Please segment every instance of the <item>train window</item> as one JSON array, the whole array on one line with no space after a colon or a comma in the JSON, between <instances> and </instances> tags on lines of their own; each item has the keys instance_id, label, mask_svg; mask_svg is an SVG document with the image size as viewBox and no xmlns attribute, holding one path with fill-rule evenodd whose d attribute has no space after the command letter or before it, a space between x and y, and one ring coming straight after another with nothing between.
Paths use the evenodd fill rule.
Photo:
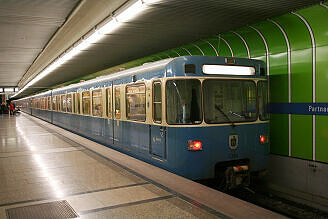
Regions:
<instances>
[{"instance_id":1,"label":"train window","mask_svg":"<svg viewBox=\"0 0 328 219\"><path fill-rule=\"evenodd\" d=\"M93 116L103 117L102 116L103 111L102 102L102 91L103 90L100 89L92 91L92 112Z\"/></svg>"},{"instance_id":2,"label":"train window","mask_svg":"<svg viewBox=\"0 0 328 219\"><path fill-rule=\"evenodd\" d=\"M81 113L80 106L81 97L80 99L80 93L76 93L76 113L79 114Z\"/></svg>"},{"instance_id":3,"label":"train window","mask_svg":"<svg viewBox=\"0 0 328 219\"><path fill-rule=\"evenodd\" d=\"M268 106L268 85L267 81L259 81L258 84L258 100L259 112L259 116L260 120L267 120L269 119Z\"/></svg>"},{"instance_id":4,"label":"train window","mask_svg":"<svg viewBox=\"0 0 328 219\"><path fill-rule=\"evenodd\" d=\"M67 94L66 98L67 112L71 113L72 111L72 95L71 94Z\"/></svg>"},{"instance_id":5,"label":"train window","mask_svg":"<svg viewBox=\"0 0 328 219\"><path fill-rule=\"evenodd\" d=\"M166 86L166 93L167 115L167 124L200 124L202 120L202 116L201 105L202 102L201 97L201 85L200 81L196 79L191 79L181 80L171 80L167 81Z\"/></svg>"},{"instance_id":6,"label":"train window","mask_svg":"<svg viewBox=\"0 0 328 219\"><path fill-rule=\"evenodd\" d=\"M161 82L154 82L153 87L153 118L154 122L159 123L161 123L162 119L162 106L161 89Z\"/></svg>"},{"instance_id":7,"label":"train window","mask_svg":"<svg viewBox=\"0 0 328 219\"><path fill-rule=\"evenodd\" d=\"M119 87L115 87L115 117L116 119L120 119L121 117L120 102L120 87L118 86Z\"/></svg>"},{"instance_id":8,"label":"train window","mask_svg":"<svg viewBox=\"0 0 328 219\"><path fill-rule=\"evenodd\" d=\"M72 106L72 113L76 113L76 93L72 93L72 104L71 102Z\"/></svg>"},{"instance_id":9,"label":"train window","mask_svg":"<svg viewBox=\"0 0 328 219\"><path fill-rule=\"evenodd\" d=\"M47 104L48 108L46 109L51 110L51 97L49 97L51 96L47 97Z\"/></svg>"},{"instance_id":10,"label":"train window","mask_svg":"<svg viewBox=\"0 0 328 219\"><path fill-rule=\"evenodd\" d=\"M56 97L56 111L60 111L60 97L58 94Z\"/></svg>"},{"instance_id":11,"label":"train window","mask_svg":"<svg viewBox=\"0 0 328 219\"><path fill-rule=\"evenodd\" d=\"M138 84L134 85L128 85L126 88L126 113L127 119L141 121L145 121L146 117L146 109L145 104L146 100L145 96L145 85L143 84Z\"/></svg>"},{"instance_id":12,"label":"train window","mask_svg":"<svg viewBox=\"0 0 328 219\"><path fill-rule=\"evenodd\" d=\"M53 111L56 110L56 96L53 96L52 101L52 109Z\"/></svg>"},{"instance_id":13,"label":"train window","mask_svg":"<svg viewBox=\"0 0 328 219\"><path fill-rule=\"evenodd\" d=\"M204 107L205 121L210 124L217 123L245 122L250 121L255 121L257 117L256 102L256 87L254 81L246 80L227 80L213 79L209 79L204 81L203 85Z\"/></svg>"},{"instance_id":14,"label":"train window","mask_svg":"<svg viewBox=\"0 0 328 219\"><path fill-rule=\"evenodd\" d=\"M86 92L82 92L82 110L84 115L90 115L91 102L90 99L90 92L88 91L84 91Z\"/></svg>"},{"instance_id":15,"label":"train window","mask_svg":"<svg viewBox=\"0 0 328 219\"><path fill-rule=\"evenodd\" d=\"M106 93L107 91L107 116L108 118L112 118L112 106L111 101L112 103L111 99L112 101L111 90L111 86L109 89L108 87Z\"/></svg>"},{"instance_id":16,"label":"train window","mask_svg":"<svg viewBox=\"0 0 328 219\"><path fill-rule=\"evenodd\" d=\"M76 113L76 104L75 106L76 102L75 104L76 98L76 93L72 93L71 96L72 94L71 106L72 104L72 113Z\"/></svg>"},{"instance_id":17,"label":"train window","mask_svg":"<svg viewBox=\"0 0 328 219\"><path fill-rule=\"evenodd\" d=\"M66 112L66 95L61 95L61 110L62 112Z\"/></svg>"}]
</instances>

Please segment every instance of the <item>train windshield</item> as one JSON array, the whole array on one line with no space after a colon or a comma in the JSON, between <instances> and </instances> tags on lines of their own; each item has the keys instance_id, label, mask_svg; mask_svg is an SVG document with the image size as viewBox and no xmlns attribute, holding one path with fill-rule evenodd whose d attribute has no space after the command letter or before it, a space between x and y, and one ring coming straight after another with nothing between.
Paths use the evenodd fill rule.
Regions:
<instances>
[{"instance_id":1,"label":"train windshield","mask_svg":"<svg viewBox=\"0 0 328 219\"><path fill-rule=\"evenodd\" d=\"M255 121L257 118L257 109L256 90L256 86L255 82L246 80L227 80L213 79L209 79L204 81L203 85L204 97L204 109L205 119L206 123L212 124L219 123L240 122Z\"/></svg>"},{"instance_id":2,"label":"train windshield","mask_svg":"<svg viewBox=\"0 0 328 219\"><path fill-rule=\"evenodd\" d=\"M177 79L178 80L171 80L167 81L166 86L166 92L167 114L167 124L200 124L202 120L201 101L201 84L199 80L195 79L185 79L181 80Z\"/></svg>"}]
</instances>

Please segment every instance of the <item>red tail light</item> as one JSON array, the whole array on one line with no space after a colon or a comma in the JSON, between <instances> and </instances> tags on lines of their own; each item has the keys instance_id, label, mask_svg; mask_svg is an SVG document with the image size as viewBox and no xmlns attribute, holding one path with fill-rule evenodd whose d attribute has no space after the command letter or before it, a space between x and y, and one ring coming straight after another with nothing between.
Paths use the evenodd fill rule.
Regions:
<instances>
[{"instance_id":1,"label":"red tail light","mask_svg":"<svg viewBox=\"0 0 328 219\"><path fill-rule=\"evenodd\" d=\"M188 141L188 150L195 151L202 150L202 142L200 141Z\"/></svg>"},{"instance_id":2,"label":"red tail light","mask_svg":"<svg viewBox=\"0 0 328 219\"><path fill-rule=\"evenodd\" d=\"M264 135L261 135L260 138L260 143L263 144L268 143L268 137Z\"/></svg>"}]
</instances>

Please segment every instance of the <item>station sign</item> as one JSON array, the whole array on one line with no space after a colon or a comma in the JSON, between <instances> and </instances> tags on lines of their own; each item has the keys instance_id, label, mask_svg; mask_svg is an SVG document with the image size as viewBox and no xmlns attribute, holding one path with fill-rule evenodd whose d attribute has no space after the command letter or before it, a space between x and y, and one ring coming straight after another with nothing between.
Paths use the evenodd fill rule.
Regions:
<instances>
[{"instance_id":1,"label":"station sign","mask_svg":"<svg viewBox=\"0 0 328 219\"><path fill-rule=\"evenodd\" d=\"M290 114L309 115L328 115L328 103L271 103L269 106L269 112L275 114Z\"/></svg>"}]
</instances>

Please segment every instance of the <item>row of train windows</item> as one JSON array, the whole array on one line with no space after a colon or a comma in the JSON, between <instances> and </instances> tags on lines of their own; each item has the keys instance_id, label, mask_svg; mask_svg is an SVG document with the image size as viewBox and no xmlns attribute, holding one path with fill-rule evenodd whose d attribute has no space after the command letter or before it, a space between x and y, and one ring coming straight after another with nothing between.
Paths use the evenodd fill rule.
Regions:
<instances>
[{"instance_id":1,"label":"row of train windows","mask_svg":"<svg viewBox=\"0 0 328 219\"><path fill-rule=\"evenodd\" d=\"M113 113L116 120L121 118L121 112L120 97L121 99L120 87L115 87L114 92L115 106L112 106L112 92L110 87L105 90L100 89L89 91L84 91L81 93L77 93L57 95L53 96L52 101L52 107L51 105L51 97L37 98L32 100L32 108L36 108L44 110L51 110L72 113L101 117L105 116L112 118ZM145 121L146 117L146 91L145 84L135 84L126 86L126 115L127 119L139 121ZM154 93L155 97L154 106L154 121L161 123L161 82L154 82ZM103 94L106 98L106 103L103 102ZM104 104L108 105L107 106L105 111Z\"/></svg>"},{"instance_id":2,"label":"row of train windows","mask_svg":"<svg viewBox=\"0 0 328 219\"><path fill-rule=\"evenodd\" d=\"M166 96L166 120L168 124L201 124L203 120L209 124L227 123L236 122L251 122L256 121L259 116L260 120L269 120L268 105L268 88L267 81L260 81L256 83L252 80L222 79L205 79L202 84L199 79L173 79L166 82L165 90ZM80 93L66 94L53 96L52 103L50 97L33 99L33 103L32 107L38 108L87 115L120 119L121 117L121 108L120 104L121 96L121 87L116 86L113 90L113 94L111 88L101 89L89 91L84 91ZM127 85L125 91L126 118L130 120L142 121L146 121L146 89L144 83L138 83L131 85ZM153 98L153 120L161 124L162 118L162 94L160 81L155 81L152 88Z\"/></svg>"}]
</instances>

